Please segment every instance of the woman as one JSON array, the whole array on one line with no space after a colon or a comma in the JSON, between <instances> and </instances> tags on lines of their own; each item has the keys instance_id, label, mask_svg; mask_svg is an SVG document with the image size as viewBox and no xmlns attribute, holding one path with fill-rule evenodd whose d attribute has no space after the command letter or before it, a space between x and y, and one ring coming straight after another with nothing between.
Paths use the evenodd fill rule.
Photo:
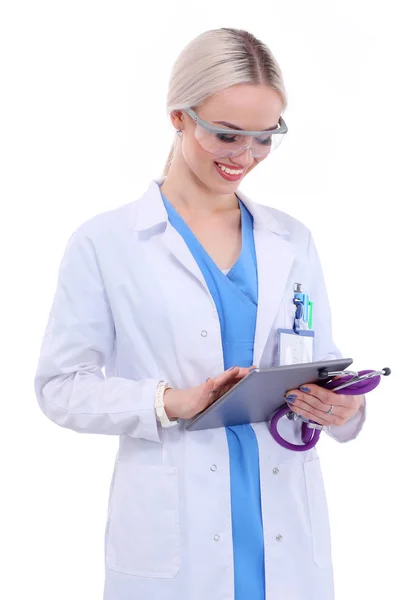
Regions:
<instances>
[{"instance_id":1,"label":"woman","mask_svg":"<svg viewBox=\"0 0 400 600\"><path fill-rule=\"evenodd\" d=\"M167 108L177 135L162 179L154 181L141 199L93 218L79 227L71 237L60 267L58 286L44 339L35 382L36 395L44 413L59 425L83 432L120 435L120 444L111 489L106 538L105 600L159 599L168 600L331 600L333 593L328 514L317 452L292 453L275 443L265 423L187 433L181 421L197 414L247 374L252 365L279 365L277 329L293 325L293 284L300 281L314 303L315 361L340 357L332 341L329 306L317 253L308 229L290 216L251 201L237 189L244 177L265 159L287 130L281 114L287 102L280 69L268 48L244 30L220 29L199 35L179 56L171 76ZM323 425L326 432L343 443L357 436L364 419L364 397L344 397L311 385L286 395L294 412ZM300 441L300 420L282 422L282 434L291 441Z\"/></svg>"}]
</instances>

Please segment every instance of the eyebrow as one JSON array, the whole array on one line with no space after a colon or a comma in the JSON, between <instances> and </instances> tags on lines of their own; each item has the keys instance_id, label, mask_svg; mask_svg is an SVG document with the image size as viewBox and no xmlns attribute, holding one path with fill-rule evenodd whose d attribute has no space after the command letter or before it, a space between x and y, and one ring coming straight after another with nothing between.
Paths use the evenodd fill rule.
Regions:
<instances>
[{"instance_id":1,"label":"eyebrow","mask_svg":"<svg viewBox=\"0 0 400 600\"><path fill-rule=\"evenodd\" d=\"M223 125L229 128L236 130L244 131L243 128L240 127L235 125L228 122L222 121L213 121L212 123L220 125ZM263 130L261 130L267 132L275 130L276 129L276 125L275 127Z\"/></svg>"},{"instance_id":2,"label":"eyebrow","mask_svg":"<svg viewBox=\"0 0 400 600\"><path fill-rule=\"evenodd\" d=\"M230 123L223 121L213 121L213 123L221 125L223 125L232 129L237 130L243 131L243 129Z\"/></svg>"}]
</instances>

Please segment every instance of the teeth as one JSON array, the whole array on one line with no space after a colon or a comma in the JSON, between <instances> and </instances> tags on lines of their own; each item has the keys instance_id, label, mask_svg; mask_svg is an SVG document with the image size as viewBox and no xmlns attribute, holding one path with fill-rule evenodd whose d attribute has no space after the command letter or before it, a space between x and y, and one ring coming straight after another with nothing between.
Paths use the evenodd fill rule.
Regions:
<instances>
[{"instance_id":1,"label":"teeth","mask_svg":"<svg viewBox=\"0 0 400 600\"><path fill-rule=\"evenodd\" d=\"M242 173L243 173L244 169L238 170L234 170L219 164L220 163L217 163L219 168L223 171L229 174L234 175L238 175Z\"/></svg>"}]
</instances>

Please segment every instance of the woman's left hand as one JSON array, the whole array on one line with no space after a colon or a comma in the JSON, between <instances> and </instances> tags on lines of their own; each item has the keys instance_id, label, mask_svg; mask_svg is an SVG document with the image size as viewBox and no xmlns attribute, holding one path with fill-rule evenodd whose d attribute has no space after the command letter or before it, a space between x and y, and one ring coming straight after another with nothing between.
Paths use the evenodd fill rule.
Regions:
<instances>
[{"instance_id":1,"label":"woman's left hand","mask_svg":"<svg viewBox=\"0 0 400 600\"><path fill-rule=\"evenodd\" d=\"M324 426L339 425L343 425L357 413L364 402L364 395L342 395L326 389L315 384L306 384L299 389L295 389L287 392L285 399L293 412L317 423ZM287 399L291 396L296 396L292 401ZM331 414L328 412L332 405L333 408Z\"/></svg>"}]
</instances>

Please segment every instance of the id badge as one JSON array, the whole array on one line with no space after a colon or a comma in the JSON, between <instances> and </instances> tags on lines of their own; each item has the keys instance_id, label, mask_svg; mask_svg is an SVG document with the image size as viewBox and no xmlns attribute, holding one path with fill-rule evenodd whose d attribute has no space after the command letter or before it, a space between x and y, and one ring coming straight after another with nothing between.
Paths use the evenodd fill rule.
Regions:
<instances>
[{"instance_id":1,"label":"id badge","mask_svg":"<svg viewBox=\"0 0 400 600\"><path fill-rule=\"evenodd\" d=\"M315 335L314 331L308 330L300 330L297 334L291 329L278 329L278 356L279 366L281 366L314 362L314 339Z\"/></svg>"}]
</instances>

